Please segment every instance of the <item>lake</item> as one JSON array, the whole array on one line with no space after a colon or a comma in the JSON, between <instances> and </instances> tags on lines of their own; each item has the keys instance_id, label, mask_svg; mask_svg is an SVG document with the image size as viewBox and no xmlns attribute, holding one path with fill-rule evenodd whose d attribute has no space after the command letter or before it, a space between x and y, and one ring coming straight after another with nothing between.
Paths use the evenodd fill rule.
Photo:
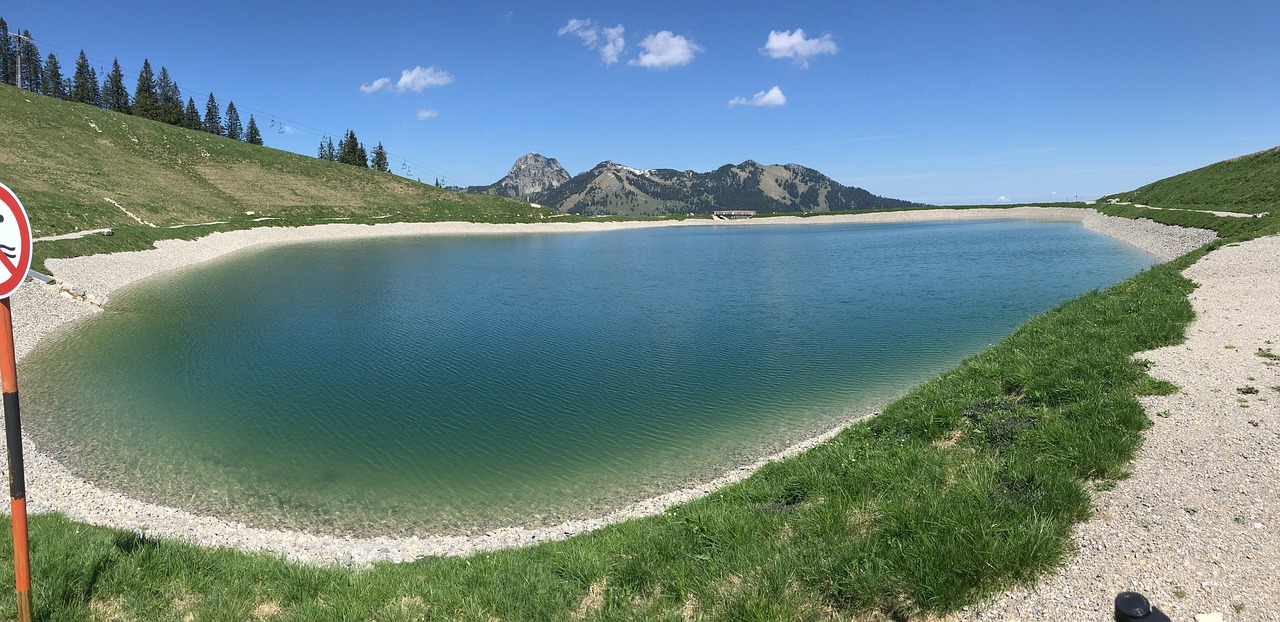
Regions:
<instances>
[{"instance_id":1,"label":"lake","mask_svg":"<svg viewBox=\"0 0 1280 622\"><path fill-rule=\"evenodd\" d=\"M713 476L875 408L1013 332L1024 321L1090 289L1107 287L1157 262L1152 256L1074 224L997 220L923 223L668 227L596 233L542 233L494 236L389 237L278 246L254 250L147 280L115 293L105 312L47 338L22 364L24 419L40 450L56 455L77 474L134 496L258 525L358 534L461 533L517 523L547 524L593 514Z\"/></svg>"}]
</instances>

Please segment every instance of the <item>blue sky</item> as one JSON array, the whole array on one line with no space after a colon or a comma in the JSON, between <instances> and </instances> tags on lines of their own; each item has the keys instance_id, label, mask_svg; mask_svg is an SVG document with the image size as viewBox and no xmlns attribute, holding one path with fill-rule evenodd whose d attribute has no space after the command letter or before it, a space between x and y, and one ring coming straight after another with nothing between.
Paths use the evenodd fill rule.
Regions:
<instances>
[{"instance_id":1,"label":"blue sky","mask_svg":"<svg viewBox=\"0 0 1280 622\"><path fill-rule=\"evenodd\" d=\"M222 106L233 100L245 121L253 113L269 146L314 156L323 133L339 138L350 127L369 148L381 141L392 157L392 171L446 184L479 185L500 179L518 156L532 150L557 159L574 175L606 159L639 168L711 170L729 162L800 163L877 194L937 204L1020 202L1096 198L1207 164L1280 144L1280 3L1272 0L1217 2L1170 0L1050 3L1029 1L954 2L890 1L696 2L325 2L95 2L7 2L0 9L11 30L29 29L44 56L53 51L69 73L81 48L102 73L118 57L131 91L144 58L166 68L202 111L210 90Z\"/></svg>"}]
</instances>

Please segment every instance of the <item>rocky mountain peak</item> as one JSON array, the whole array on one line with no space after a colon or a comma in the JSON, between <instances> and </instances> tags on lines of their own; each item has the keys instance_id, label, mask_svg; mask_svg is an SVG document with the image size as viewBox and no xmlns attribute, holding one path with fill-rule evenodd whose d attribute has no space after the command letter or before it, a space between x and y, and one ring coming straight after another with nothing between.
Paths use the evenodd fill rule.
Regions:
<instances>
[{"instance_id":1,"label":"rocky mountain peak","mask_svg":"<svg viewBox=\"0 0 1280 622\"><path fill-rule=\"evenodd\" d=\"M518 196L526 196L555 188L569 180L571 176L563 166L554 158L547 158L535 152L532 152L519 157L513 165L508 174L502 181L514 186Z\"/></svg>"},{"instance_id":2,"label":"rocky mountain peak","mask_svg":"<svg viewBox=\"0 0 1280 622\"><path fill-rule=\"evenodd\" d=\"M557 188L572 177L556 159L543 156L535 152L530 152L517 159L506 176L489 186L469 187L468 192L491 194L523 199L539 193Z\"/></svg>"}]
</instances>

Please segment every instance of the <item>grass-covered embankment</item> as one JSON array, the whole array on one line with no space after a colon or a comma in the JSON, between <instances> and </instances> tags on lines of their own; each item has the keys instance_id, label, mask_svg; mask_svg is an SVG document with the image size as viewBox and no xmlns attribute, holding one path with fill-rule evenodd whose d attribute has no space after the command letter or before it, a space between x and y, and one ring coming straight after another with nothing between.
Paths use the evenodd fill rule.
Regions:
<instances>
[{"instance_id":1,"label":"grass-covered embankment","mask_svg":"<svg viewBox=\"0 0 1280 622\"><path fill-rule=\"evenodd\" d=\"M1280 146L1220 162L1155 182L1131 191L1103 197L1120 201L1176 209L1206 209L1254 214L1275 211L1280 205Z\"/></svg>"},{"instance_id":2,"label":"grass-covered embankment","mask_svg":"<svg viewBox=\"0 0 1280 622\"><path fill-rule=\"evenodd\" d=\"M1016 334L889 406L884 414L799 457L768 466L747 481L659 516L528 549L353 570L298 567L267 556L203 549L47 516L36 517L31 528L36 607L45 620L118 616L122 619L252 619L254 612L277 611L280 619L563 619L582 612L588 618L682 619L687 612L713 619L815 619L875 610L894 617L953 610L980 596L1049 569L1067 554L1070 525L1088 515L1087 481L1120 477L1148 422L1134 394L1167 389L1150 380L1130 354L1179 341L1192 313L1185 297L1191 285L1177 274L1187 259L1152 269L1104 292L1092 292L1024 325ZM13 604L0 599L9 615Z\"/></svg>"}]
</instances>

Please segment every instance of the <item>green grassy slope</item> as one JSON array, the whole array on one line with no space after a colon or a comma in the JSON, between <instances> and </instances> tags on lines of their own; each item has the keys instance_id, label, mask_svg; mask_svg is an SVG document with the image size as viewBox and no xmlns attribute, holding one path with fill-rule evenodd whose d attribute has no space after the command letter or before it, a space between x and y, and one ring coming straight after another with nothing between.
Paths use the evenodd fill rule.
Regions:
<instances>
[{"instance_id":1,"label":"green grassy slope","mask_svg":"<svg viewBox=\"0 0 1280 622\"><path fill-rule=\"evenodd\" d=\"M1280 146L1271 149L1221 162L1161 180L1131 191L1108 196L1104 198L1165 208L1206 209L1247 213L1280 212Z\"/></svg>"},{"instance_id":2,"label":"green grassy slope","mask_svg":"<svg viewBox=\"0 0 1280 622\"><path fill-rule=\"evenodd\" d=\"M115 228L122 234L115 239L95 240L87 253L147 247L155 238L199 236L218 229L318 222L328 218L350 218L355 221L400 221L463 220L505 222L537 220L553 211L531 208L527 203L499 197L447 191L390 174L330 162L29 93L7 85L0 85L0 179L15 191L28 209L35 237L99 228ZM37 244L37 257L72 255L85 243ZM170 229L173 225L202 223L227 220L228 225ZM124 209L157 227L142 226L125 213ZM254 222L265 216L281 220Z\"/></svg>"},{"instance_id":3,"label":"green grassy slope","mask_svg":"<svg viewBox=\"0 0 1280 622\"><path fill-rule=\"evenodd\" d=\"M1108 196L1095 207L1102 213L1129 218L1145 218L1172 225L1212 229L1225 239L1244 240L1266 235L1280 234L1280 147L1235 158L1160 180L1131 191ZM1224 217L1196 210L1253 214L1254 218ZM1150 209L1136 205L1108 205L1104 200L1109 199L1167 209Z\"/></svg>"}]
</instances>

